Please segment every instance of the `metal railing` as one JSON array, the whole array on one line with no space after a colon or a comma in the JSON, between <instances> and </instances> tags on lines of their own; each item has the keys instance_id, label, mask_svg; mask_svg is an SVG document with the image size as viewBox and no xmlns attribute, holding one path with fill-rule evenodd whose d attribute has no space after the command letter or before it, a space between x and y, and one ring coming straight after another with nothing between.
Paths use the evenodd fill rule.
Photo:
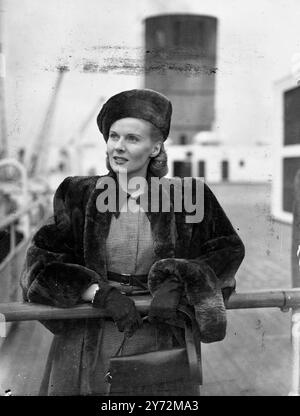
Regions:
<instances>
[{"instance_id":1,"label":"metal railing","mask_svg":"<svg viewBox=\"0 0 300 416\"><path fill-rule=\"evenodd\" d=\"M227 305L227 309L269 308L279 307L284 312L292 310L292 345L293 349L292 386L289 395L294 396L300 396L300 288L298 289L274 290L269 291L265 290L252 292L240 293L234 293L230 298ZM38 320L74 319L83 318L108 317L106 311L94 308L89 304L82 304L72 308L60 308L31 303L16 303L4 303L0 304L0 336L5 334L5 323L8 322ZM141 314L147 314L152 299L148 296L139 296L135 301L136 306Z\"/></svg>"},{"instance_id":2,"label":"metal railing","mask_svg":"<svg viewBox=\"0 0 300 416\"><path fill-rule=\"evenodd\" d=\"M25 219L27 225L25 230L29 232L24 232L24 239L27 240L34 231L35 229L39 227L41 223L48 214L49 216L49 208L48 210L49 202L47 196L44 196L29 204L25 207L9 215L4 219L0 223L0 231L9 229L10 239L10 249L7 257L13 254L16 247L16 241L15 237L16 231L18 227L18 222ZM2 262L0 265L0 271L1 269Z\"/></svg>"},{"instance_id":3,"label":"metal railing","mask_svg":"<svg viewBox=\"0 0 300 416\"><path fill-rule=\"evenodd\" d=\"M52 206L49 200L49 195L44 194L35 201L30 201L31 199L27 172L25 166L17 160L12 158L6 158L0 161L0 170L8 171L12 171L16 173L19 179L18 182L14 179L8 182L11 186L15 186L14 191L18 193L19 199L25 207L19 209L14 213L8 215L2 221L0 218L0 231L4 230L9 232L9 237L8 252L6 254L5 260L0 252L0 277L2 277L1 273L14 259L18 252L23 252L26 245L33 232L40 224L46 215L49 215L49 211L48 207ZM19 245L16 244L16 232L19 231L23 238ZM45 188L49 193L49 190L46 186Z\"/></svg>"},{"instance_id":4,"label":"metal railing","mask_svg":"<svg viewBox=\"0 0 300 416\"><path fill-rule=\"evenodd\" d=\"M8 237L5 242L5 248L4 259L1 252L0 273L1 288L0 295L0 302L9 300L12 301L20 300L19 279L22 268L24 263L25 253L31 237L34 232L41 224L50 213L49 206L48 197L44 196L26 206L26 208L21 209L10 215L0 222L0 231L6 231ZM16 236L19 231L22 240L17 241Z\"/></svg>"}]
</instances>

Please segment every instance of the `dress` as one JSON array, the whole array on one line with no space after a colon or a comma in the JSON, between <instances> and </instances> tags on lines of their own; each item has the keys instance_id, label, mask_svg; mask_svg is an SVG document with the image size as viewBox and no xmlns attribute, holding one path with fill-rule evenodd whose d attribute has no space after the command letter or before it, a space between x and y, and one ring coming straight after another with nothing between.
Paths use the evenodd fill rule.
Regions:
<instances>
[{"instance_id":1,"label":"dress","mask_svg":"<svg viewBox=\"0 0 300 416\"><path fill-rule=\"evenodd\" d=\"M143 267L149 268L152 263L171 258L188 259L198 271L204 270L216 277L226 299L236 286L234 276L244 256L244 246L221 207L208 187L205 188L205 209L203 222L196 224L185 223L185 213L165 212L143 213L142 220L144 243L152 240L152 244L144 244L142 251L148 259L148 264L142 260L134 263L125 258L118 264L115 259L107 254L107 250L114 244L112 231L114 222L118 216L110 212L100 213L96 207L96 200L101 191L96 185L102 177L72 177L65 180L57 190L54 200L54 219L37 232L28 251L24 271L21 278L24 300L64 307L72 306L81 302L81 293L90 285L107 279L107 271L124 272L124 268L134 264L134 272L147 272ZM117 349L121 342L123 335L118 332L113 321L100 319L76 319L78 320L42 321L44 325L55 334L49 354L40 394L45 395L105 395L107 386L103 381L109 358ZM172 347L175 341L168 325L155 325L145 324L133 336L125 346L124 354L131 354ZM175 394L193 394L192 386L176 383L172 386L156 385L150 391L143 388L133 391L127 390L125 394ZM201 292L201 281L188 281L187 287L188 295L195 302L205 303L205 297Z\"/></svg>"}]
</instances>

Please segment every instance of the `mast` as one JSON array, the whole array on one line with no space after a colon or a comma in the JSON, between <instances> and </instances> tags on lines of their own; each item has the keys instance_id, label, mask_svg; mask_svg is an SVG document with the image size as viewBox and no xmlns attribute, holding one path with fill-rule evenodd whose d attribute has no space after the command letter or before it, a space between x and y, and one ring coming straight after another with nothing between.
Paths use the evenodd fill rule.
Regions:
<instances>
[{"instance_id":1,"label":"mast","mask_svg":"<svg viewBox=\"0 0 300 416\"><path fill-rule=\"evenodd\" d=\"M38 136L33 144L33 151L31 156L29 162L28 168L29 176L32 177L39 175L45 175L46 173L47 159L49 146L50 136L50 131L57 103L58 95L61 86L64 73L69 70L67 66L58 66L58 76L51 96L49 105L46 112L44 120L42 124L41 129Z\"/></svg>"}]
</instances>

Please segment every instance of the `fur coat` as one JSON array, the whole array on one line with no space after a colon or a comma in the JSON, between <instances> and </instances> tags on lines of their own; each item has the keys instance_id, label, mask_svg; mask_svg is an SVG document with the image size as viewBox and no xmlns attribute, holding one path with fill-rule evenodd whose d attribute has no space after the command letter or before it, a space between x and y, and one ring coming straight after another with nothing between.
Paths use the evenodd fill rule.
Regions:
<instances>
[{"instance_id":1,"label":"fur coat","mask_svg":"<svg viewBox=\"0 0 300 416\"><path fill-rule=\"evenodd\" d=\"M106 252L106 240L109 230L112 212L100 212L97 208L97 198L103 190L96 186L98 180L104 177L68 177L59 186L54 197L54 218L37 231L28 250L25 267L21 277L21 284L24 300L61 307L71 307L81 302L81 293L92 284L107 281ZM152 294L171 273L179 274L183 283L187 302L195 308L196 315L209 310L208 316L215 314L212 319L217 322L224 321L225 311L220 307L220 292L225 302L235 288L235 275L244 257L244 246L214 195L206 184L204 187L204 217L200 223L189 223L185 221L186 212L174 212L172 201L170 212L147 212L151 227L153 238L155 262L149 275L149 287ZM91 391L88 386L82 387L84 376L95 361L95 356L91 353L97 349L97 336L103 323L101 319L80 320L42 321L44 325L55 334L54 340L50 351L44 382L49 395L49 382L53 388L52 394L57 394L65 389L58 380L59 368L65 372L64 386L72 384L74 393ZM216 334L203 342L219 341L226 333ZM69 362L65 363L64 348L66 352ZM80 356L81 368L77 365ZM83 356L87 357L82 365ZM71 345L65 347L66 342Z\"/></svg>"}]
</instances>

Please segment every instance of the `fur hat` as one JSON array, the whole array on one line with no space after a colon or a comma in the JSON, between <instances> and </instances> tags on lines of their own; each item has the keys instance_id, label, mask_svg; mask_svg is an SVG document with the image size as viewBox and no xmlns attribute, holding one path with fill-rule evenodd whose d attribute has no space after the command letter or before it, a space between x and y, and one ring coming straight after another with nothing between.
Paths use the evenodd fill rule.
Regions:
<instances>
[{"instance_id":1,"label":"fur hat","mask_svg":"<svg viewBox=\"0 0 300 416\"><path fill-rule=\"evenodd\" d=\"M134 90L125 91L112 96L103 106L97 117L97 123L100 131L103 135L106 142L108 140L109 130L112 124L117 120L128 117L132 117L142 119L150 122L161 131L164 140L166 140L168 136L170 128L172 109L172 104L165 96L155 91L148 89L132 89Z\"/></svg>"}]
</instances>

